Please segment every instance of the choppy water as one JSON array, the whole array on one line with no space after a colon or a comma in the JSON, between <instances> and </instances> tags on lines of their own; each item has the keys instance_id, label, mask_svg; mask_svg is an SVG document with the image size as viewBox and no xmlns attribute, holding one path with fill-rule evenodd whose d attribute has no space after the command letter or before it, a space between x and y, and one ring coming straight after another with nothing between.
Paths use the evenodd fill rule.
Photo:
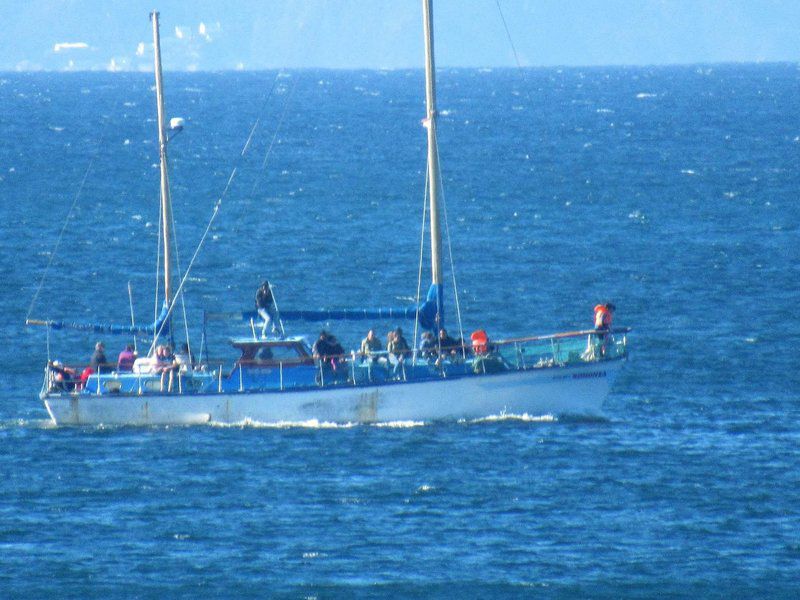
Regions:
<instances>
[{"instance_id":1,"label":"choppy water","mask_svg":"<svg viewBox=\"0 0 800 600\"><path fill-rule=\"evenodd\" d=\"M3 74L0 78L0 266L5 279L0 302L4 393L0 416L0 596L11 597L315 596L794 597L800 592L799 266L800 72L796 65L663 68L503 71L446 70L440 75L440 141L453 250L466 329L482 326L497 337L585 327L597 300L615 300L618 323L635 326L631 359L599 419L493 418L478 422L335 427L327 424L243 424L237 427L70 429L51 428L36 396L47 349L45 333L22 324L91 157L96 156L31 316L127 322L127 281L133 285L137 318L152 318L158 187L151 81L145 74ZM199 340L201 311L249 308L257 282L269 276L283 307L395 305L416 295L424 161L422 72L301 72L280 78L248 153L236 159L276 74L166 74L168 114L187 118L187 129L171 143L173 191L181 261L185 267L235 163L240 169L188 286L190 334ZM95 338L62 333L49 340L53 356L86 361ZM225 357L226 329L211 334L211 355ZM289 97L290 102L264 172L260 167ZM334 327L350 346L361 336L360 327ZM112 354L125 340L105 339Z\"/></svg>"}]
</instances>

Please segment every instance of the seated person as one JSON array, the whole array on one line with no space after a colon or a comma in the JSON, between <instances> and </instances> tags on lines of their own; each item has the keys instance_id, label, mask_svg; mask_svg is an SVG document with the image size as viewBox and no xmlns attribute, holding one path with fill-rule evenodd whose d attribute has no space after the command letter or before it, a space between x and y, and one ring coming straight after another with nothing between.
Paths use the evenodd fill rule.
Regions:
<instances>
[{"instance_id":1,"label":"seated person","mask_svg":"<svg viewBox=\"0 0 800 600\"><path fill-rule=\"evenodd\" d=\"M270 348L266 346L259 348L255 356L257 361L268 361L273 359L273 354Z\"/></svg>"},{"instance_id":2,"label":"seated person","mask_svg":"<svg viewBox=\"0 0 800 600\"><path fill-rule=\"evenodd\" d=\"M312 347L312 354L314 359L325 363L331 354L331 347L328 341L328 333L324 330L322 330L319 335L318 339L314 343Z\"/></svg>"},{"instance_id":3,"label":"seated person","mask_svg":"<svg viewBox=\"0 0 800 600\"><path fill-rule=\"evenodd\" d=\"M168 379L167 391L172 392L174 373L179 368L176 363L174 355L169 345L159 345L156 350L156 359L155 372L161 373L161 382L160 391L164 392L164 387L165 379Z\"/></svg>"},{"instance_id":4,"label":"seated person","mask_svg":"<svg viewBox=\"0 0 800 600\"><path fill-rule=\"evenodd\" d=\"M489 339L487 333L483 330L476 330L471 335L473 353L477 356L482 356L488 354L490 351Z\"/></svg>"},{"instance_id":5,"label":"seated person","mask_svg":"<svg viewBox=\"0 0 800 600\"><path fill-rule=\"evenodd\" d=\"M51 372L51 378L50 391L73 391L75 388L74 380L77 374L74 369L68 368L58 361L54 361L48 365Z\"/></svg>"},{"instance_id":6,"label":"seated person","mask_svg":"<svg viewBox=\"0 0 800 600\"><path fill-rule=\"evenodd\" d=\"M104 353L105 348L103 342L97 342L95 346L94 352L91 357L89 365L93 373L111 372L111 367Z\"/></svg>"},{"instance_id":7,"label":"seated person","mask_svg":"<svg viewBox=\"0 0 800 600\"><path fill-rule=\"evenodd\" d=\"M119 372L131 372L136 358L133 345L129 345L118 355L117 370Z\"/></svg>"},{"instance_id":8,"label":"seated person","mask_svg":"<svg viewBox=\"0 0 800 600\"><path fill-rule=\"evenodd\" d=\"M404 359L411 355L411 350L404 336L401 328L397 327L394 331L389 346L387 346L387 350L389 353L389 359L395 366L394 370L396 374L404 368Z\"/></svg>"},{"instance_id":9,"label":"seated person","mask_svg":"<svg viewBox=\"0 0 800 600\"><path fill-rule=\"evenodd\" d=\"M462 350L462 344L455 339L449 336L446 330L443 327L439 332L439 337L438 342L441 353L441 358L451 359L450 360L458 358L461 354Z\"/></svg>"},{"instance_id":10,"label":"seated person","mask_svg":"<svg viewBox=\"0 0 800 600\"><path fill-rule=\"evenodd\" d=\"M179 372L184 373L192 370L194 365L194 361L189 347L187 343L183 343L179 352L174 356L175 362L178 367Z\"/></svg>"},{"instance_id":11,"label":"seated person","mask_svg":"<svg viewBox=\"0 0 800 600\"><path fill-rule=\"evenodd\" d=\"M380 353L383 349L380 341L375 334L374 330L371 328L368 332L366 337L362 340L360 348L360 354L362 359L369 358L374 364L378 359L377 353Z\"/></svg>"},{"instance_id":12,"label":"seated person","mask_svg":"<svg viewBox=\"0 0 800 600\"><path fill-rule=\"evenodd\" d=\"M345 360L345 351L342 345L338 341L336 337L331 334L329 334L328 340L330 345L331 355L332 353L331 360L332 367L336 370Z\"/></svg>"},{"instance_id":13,"label":"seated person","mask_svg":"<svg viewBox=\"0 0 800 600\"><path fill-rule=\"evenodd\" d=\"M419 349L421 357L425 359L435 359L437 354L437 345L432 332L426 331L422 333Z\"/></svg>"}]
</instances>

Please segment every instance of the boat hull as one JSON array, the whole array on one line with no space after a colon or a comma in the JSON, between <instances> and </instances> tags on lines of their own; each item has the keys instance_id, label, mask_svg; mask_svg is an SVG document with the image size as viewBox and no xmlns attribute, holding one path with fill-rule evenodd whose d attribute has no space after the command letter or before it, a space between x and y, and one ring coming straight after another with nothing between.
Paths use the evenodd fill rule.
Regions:
<instances>
[{"instance_id":1,"label":"boat hull","mask_svg":"<svg viewBox=\"0 0 800 600\"><path fill-rule=\"evenodd\" d=\"M368 386L340 386L302 390L180 395L154 394L132 395L103 394L45 395L43 399L52 420L58 425L187 425L209 423L234 424L252 422L275 423L301 423L311 421L339 423L363 423L409 421L442 421L479 418L503 414L532 415L597 414L624 360L620 359L583 365L524 370L497 374L415 382L399 382Z\"/></svg>"}]
</instances>

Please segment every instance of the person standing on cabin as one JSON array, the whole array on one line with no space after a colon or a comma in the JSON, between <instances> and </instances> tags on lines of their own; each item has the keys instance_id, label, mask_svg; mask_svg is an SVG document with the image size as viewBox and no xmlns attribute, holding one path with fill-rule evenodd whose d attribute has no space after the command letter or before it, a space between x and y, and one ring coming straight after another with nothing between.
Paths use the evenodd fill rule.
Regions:
<instances>
[{"instance_id":1,"label":"person standing on cabin","mask_svg":"<svg viewBox=\"0 0 800 600\"><path fill-rule=\"evenodd\" d=\"M279 332L278 326L280 323L277 313L277 309L269 282L265 279L256 292L255 301L256 308L259 315L263 320L263 324L261 333L261 337L265 339L267 330L270 326L273 334L277 335Z\"/></svg>"}]
</instances>

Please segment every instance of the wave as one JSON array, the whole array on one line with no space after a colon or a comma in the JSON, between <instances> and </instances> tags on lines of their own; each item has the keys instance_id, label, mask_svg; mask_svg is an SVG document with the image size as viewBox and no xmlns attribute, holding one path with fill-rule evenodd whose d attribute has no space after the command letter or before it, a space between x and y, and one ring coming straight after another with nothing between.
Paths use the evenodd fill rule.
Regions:
<instances>
[{"instance_id":1,"label":"wave","mask_svg":"<svg viewBox=\"0 0 800 600\"><path fill-rule=\"evenodd\" d=\"M346 429L354 427L360 424L354 422L340 423L321 421L317 419L311 419L303 421L287 421L263 422L247 418L238 422L229 423L214 421L209 422L208 425L213 427L228 428L254 428L277 429L303 428L314 429Z\"/></svg>"},{"instance_id":2,"label":"wave","mask_svg":"<svg viewBox=\"0 0 800 600\"><path fill-rule=\"evenodd\" d=\"M0 421L0 430L21 428L38 429L55 429L57 426L53 423L51 419L24 419L20 418L18 419L11 419Z\"/></svg>"},{"instance_id":3,"label":"wave","mask_svg":"<svg viewBox=\"0 0 800 600\"><path fill-rule=\"evenodd\" d=\"M526 413L519 414L507 413L502 413L498 415L492 415L471 420L460 420L459 422L472 424L496 422L509 421L534 422L557 422L558 418L551 414L533 416Z\"/></svg>"}]
</instances>

